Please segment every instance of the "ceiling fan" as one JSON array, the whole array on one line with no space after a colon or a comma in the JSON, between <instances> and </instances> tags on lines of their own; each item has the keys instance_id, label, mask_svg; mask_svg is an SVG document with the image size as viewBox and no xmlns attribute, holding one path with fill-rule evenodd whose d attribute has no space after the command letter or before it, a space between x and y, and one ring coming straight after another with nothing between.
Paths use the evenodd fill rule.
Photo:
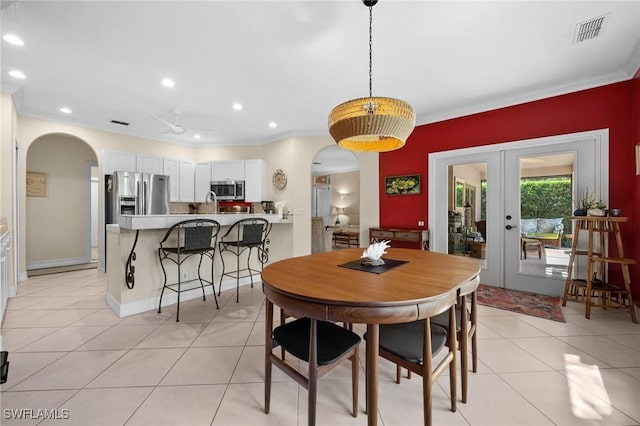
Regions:
<instances>
[{"instance_id":1,"label":"ceiling fan","mask_svg":"<svg viewBox=\"0 0 640 426\"><path fill-rule=\"evenodd\" d=\"M169 127L168 133L176 134L177 135L181 135L185 133L186 129L181 125L179 123L180 112L175 110L171 112L175 115L174 123L169 122L154 114L150 112L148 112L149 115Z\"/></svg>"}]
</instances>

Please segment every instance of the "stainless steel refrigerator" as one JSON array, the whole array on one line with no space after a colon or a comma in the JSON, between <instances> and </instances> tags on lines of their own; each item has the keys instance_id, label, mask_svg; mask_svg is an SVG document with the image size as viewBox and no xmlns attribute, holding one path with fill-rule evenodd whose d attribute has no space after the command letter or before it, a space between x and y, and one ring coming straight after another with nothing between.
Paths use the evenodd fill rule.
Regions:
<instances>
[{"instance_id":1,"label":"stainless steel refrigerator","mask_svg":"<svg viewBox=\"0 0 640 426\"><path fill-rule=\"evenodd\" d=\"M119 215L155 215L170 214L169 176L153 174L115 171L113 175L106 175L105 179L106 209L106 223L118 223Z\"/></svg>"}]
</instances>

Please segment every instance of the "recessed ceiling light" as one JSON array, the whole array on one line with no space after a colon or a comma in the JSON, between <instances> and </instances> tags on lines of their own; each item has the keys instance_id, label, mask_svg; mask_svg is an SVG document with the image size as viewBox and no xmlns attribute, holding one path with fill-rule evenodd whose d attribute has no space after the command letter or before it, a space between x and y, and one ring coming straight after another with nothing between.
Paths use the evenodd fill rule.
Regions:
<instances>
[{"instance_id":1,"label":"recessed ceiling light","mask_svg":"<svg viewBox=\"0 0 640 426\"><path fill-rule=\"evenodd\" d=\"M161 83L162 83L162 85L166 87L171 88L175 86L175 82L172 79L168 78L164 78Z\"/></svg>"},{"instance_id":2,"label":"recessed ceiling light","mask_svg":"<svg viewBox=\"0 0 640 426\"><path fill-rule=\"evenodd\" d=\"M195 139L201 139L201 136L199 134L195 134L193 137Z\"/></svg>"},{"instance_id":3,"label":"recessed ceiling light","mask_svg":"<svg viewBox=\"0 0 640 426\"><path fill-rule=\"evenodd\" d=\"M243 106L239 103L234 103L233 105L233 109L237 111L241 111L243 108Z\"/></svg>"},{"instance_id":4,"label":"recessed ceiling light","mask_svg":"<svg viewBox=\"0 0 640 426\"><path fill-rule=\"evenodd\" d=\"M273 122L269 122L269 127L271 128L275 128L277 127L277 123L276 123L272 121Z\"/></svg>"},{"instance_id":5,"label":"recessed ceiling light","mask_svg":"<svg viewBox=\"0 0 640 426\"><path fill-rule=\"evenodd\" d=\"M7 34L3 36L3 39L9 43L18 46L23 46L24 42L21 38L14 34Z\"/></svg>"},{"instance_id":6,"label":"recessed ceiling light","mask_svg":"<svg viewBox=\"0 0 640 426\"><path fill-rule=\"evenodd\" d=\"M11 70L10 72L9 70L9 75L10 75L15 78L20 79L25 79L26 77L26 75L20 71L18 70Z\"/></svg>"},{"instance_id":7,"label":"recessed ceiling light","mask_svg":"<svg viewBox=\"0 0 640 426\"><path fill-rule=\"evenodd\" d=\"M61 112L67 114L71 114L72 112L72 110L70 108L66 107L62 107L58 110Z\"/></svg>"}]
</instances>

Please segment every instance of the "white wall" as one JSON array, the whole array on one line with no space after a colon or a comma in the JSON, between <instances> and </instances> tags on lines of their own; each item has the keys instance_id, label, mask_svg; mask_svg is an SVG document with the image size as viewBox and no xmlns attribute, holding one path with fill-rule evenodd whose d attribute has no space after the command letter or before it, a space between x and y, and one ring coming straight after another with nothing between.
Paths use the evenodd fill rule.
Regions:
<instances>
[{"instance_id":1,"label":"white wall","mask_svg":"<svg viewBox=\"0 0 640 426\"><path fill-rule=\"evenodd\" d=\"M11 249L9 253L10 258L9 263L10 289L10 294L15 294L16 288L16 269L14 268L15 258L16 236L12 227L14 220L14 205L13 201L14 193L14 155L13 142L16 136L17 122L17 116L14 103L11 95L5 92L1 92L0 95L0 220L5 221L12 233L12 240Z\"/></svg>"},{"instance_id":2,"label":"white wall","mask_svg":"<svg viewBox=\"0 0 640 426\"><path fill-rule=\"evenodd\" d=\"M357 171L342 173L335 173L331 174L331 186L332 190L331 199L331 206L339 208L343 208L344 212L340 218L341 224L356 224L360 223L360 199L359 195L360 187L360 172Z\"/></svg>"}]
</instances>

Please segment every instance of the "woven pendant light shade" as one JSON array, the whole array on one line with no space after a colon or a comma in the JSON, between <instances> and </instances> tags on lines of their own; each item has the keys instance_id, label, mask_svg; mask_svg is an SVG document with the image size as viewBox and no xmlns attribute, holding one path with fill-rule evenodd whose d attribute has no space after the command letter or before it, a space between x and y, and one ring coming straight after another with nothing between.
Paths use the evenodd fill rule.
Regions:
<instances>
[{"instance_id":1,"label":"woven pendant light shade","mask_svg":"<svg viewBox=\"0 0 640 426\"><path fill-rule=\"evenodd\" d=\"M408 137L415 127L416 116L412 108L407 102L393 98L383 97L373 97L372 92L372 28L373 18L372 9L378 0L363 0L364 5L369 8L369 97L350 100L335 107L330 113L328 119L329 132L339 146L352 151L366 151L383 152L395 150L404 146Z\"/></svg>"},{"instance_id":2,"label":"woven pendant light shade","mask_svg":"<svg viewBox=\"0 0 640 426\"><path fill-rule=\"evenodd\" d=\"M415 113L408 103L397 99L385 97L367 97L348 101L337 106L330 112L328 122L330 134L341 148L357 151L367 151L384 152L399 149L404 145L408 137L414 129L416 120Z\"/></svg>"}]
</instances>

